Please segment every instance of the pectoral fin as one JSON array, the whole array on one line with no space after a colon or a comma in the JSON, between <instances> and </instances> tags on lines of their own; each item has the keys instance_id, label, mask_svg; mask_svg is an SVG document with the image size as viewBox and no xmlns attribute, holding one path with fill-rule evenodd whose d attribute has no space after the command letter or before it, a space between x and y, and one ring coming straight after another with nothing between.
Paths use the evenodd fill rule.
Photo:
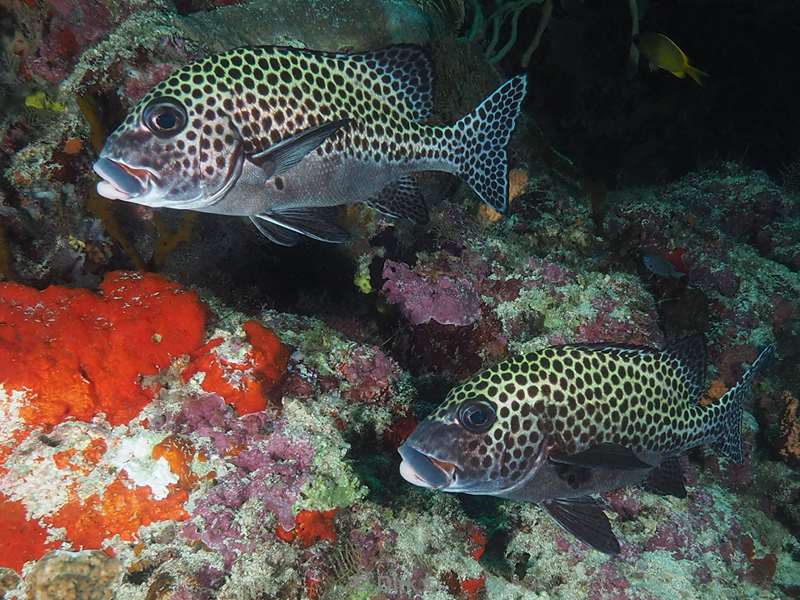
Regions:
<instances>
[{"instance_id":1,"label":"pectoral fin","mask_svg":"<svg viewBox=\"0 0 800 600\"><path fill-rule=\"evenodd\" d=\"M298 244L302 236L296 232L279 225L266 221L254 216L249 219L260 233L272 242L282 246L291 247Z\"/></svg>"},{"instance_id":2,"label":"pectoral fin","mask_svg":"<svg viewBox=\"0 0 800 600\"><path fill-rule=\"evenodd\" d=\"M341 243L348 241L350 237L348 232L336 224L336 215L334 207L312 207L310 208L296 208L276 210L256 215L253 219L257 219L259 223L259 229L266 237L282 245L295 245L299 239L275 228L280 228L324 242Z\"/></svg>"},{"instance_id":3,"label":"pectoral fin","mask_svg":"<svg viewBox=\"0 0 800 600\"><path fill-rule=\"evenodd\" d=\"M550 460L557 463L592 468L598 468L624 470L651 469L653 465L644 462L629 448L620 445L609 443L599 444L579 453L571 454L560 452L555 452L550 455Z\"/></svg>"},{"instance_id":4,"label":"pectoral fin","mask_svg":"<svg viewBox=\"0 0 800 600\"><path fill-rule=\"evenodd\" d=\"M273 145L261 152L247 156L248 160L263 169L267 178L282 174L294 167L307 155L318 147L328 138L350 123L350 119L343 119L320 125L297 133Z\"/></svg>"},{"instance_id":5,"label":"pectoral fin","mask_svg":"<svg viewBox=\"0 0 800 600\"><path fill-rule=\"evenodd\" d=\"M608 554L617 554L620 549L619 543L611 528L608 518L595 500L588 496L579 498L565 499L555 499L542 502L542 506L555 521L564 529L586 544L601 552Z\"/></svg>"}]
</instances>

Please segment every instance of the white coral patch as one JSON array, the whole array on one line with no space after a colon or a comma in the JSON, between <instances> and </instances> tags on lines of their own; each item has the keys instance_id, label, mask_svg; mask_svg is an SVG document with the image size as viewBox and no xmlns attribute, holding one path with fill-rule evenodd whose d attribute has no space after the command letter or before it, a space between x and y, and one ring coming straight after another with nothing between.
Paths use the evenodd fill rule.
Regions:
<instances>
[{"instance_id":1,"label":"white coral patch","mask_svg":"<svg viewBox=\"0 0 800 600\"><path fill-rule=\"evenodd\" d=\"M24 404L27 395L31 393L25 390L8 390L0 383L0 446L7 446L12 445L15 433L23 428L24 422L20 414L20 408Z\"/></svg>"},{"instance_id":2,"label":"white coral patch","mask_svg":"<svg viewBox=\"0 0 800 600\"><path fill-rule=\"evenodd\" d=\"M113 474L85 462L80 453L95 439L107 440L107 430L95 424L71 421L57 426L44 437L38 428L13 450L4 464L6 472L0 479L0 489L12 499L22 501L30 518L37 518L54 513L68 501L73 491L81 500L101 490L113 480ZM77 466L78 470L56 468L56 456L71 450L75 451L68 463ZM80 467L86 467L91 470L88 475L80 471Z\"/></svg>"},{"instance_id":3,"label":"white coral patch","mask_svg":"<svg viewBox=\"0 0 800 600\"><path fill-rule=\"evenodd\" d=\"M108 462L124 472L131 481L137 486L149 486L154 499L159 500L166 498L169 493L168 485L177 483L180 479L170 469L169 463L162 457L154 461L152 454L154 446L163 440L164 435L141 431L135 437L123 438L109 453Z\"/></svg>"}]
</instances>

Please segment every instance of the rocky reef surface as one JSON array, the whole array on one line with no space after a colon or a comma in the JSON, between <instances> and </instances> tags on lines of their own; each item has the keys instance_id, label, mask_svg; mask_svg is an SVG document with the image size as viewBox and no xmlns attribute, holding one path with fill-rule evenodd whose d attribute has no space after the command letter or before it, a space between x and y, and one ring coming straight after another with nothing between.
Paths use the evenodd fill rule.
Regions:
<instances>
[{"instance_id":1,"label":"rocky reef surface","mask_svg":"<svg viewBox=\"0 0 800 600\"><path fill-rule=\"evenodd\" d=\"M511 212L505 219L479 205L467 189L445 178L425 179L432 220L425 228L394 227L366 210L350 209L342 217L356 236L344 249L312 243L294 250L274 248L238 219L165 213L107 202L94 196L90 164L108 129L151 85L194 55L242 44L279 43L330 49L361 49L397 42L431 43L438 68L437 117L447 121L468 110L502 77L475 49L449 35L425 2L377 0L353 2L117 2L65 0L47 4L15 0L1 13L22 35L4 36L8 107L0 127L4 194L0 209L0 383L0 589L6 598L235 599L243 598L382 599L541 599L786 598L800 595L800 423L798 419L800 332L800 197L761 173L732 162L689 174L672 183L606 193L580 187L530 122L521 129L512 149ZM730 465L706 447L686 456L687 499L664 498L636 488L604 495L623 552L612 559L568 537L533 505L435 493L410 486L399 477L397 447L455 382L509 355L569 341L653 345L698 331L708 338L711 366L705 402L715 402L767 342L776 342L780 359L757 386L745 415L746 462ZM647 269L643 256L656 256L668 269Z\"/></svg>"},{"instance_id":2,"label":"rocky reef surface","mask_svg":"<svg viewBox=\"0 0 800 600\"><path fill-rule=\"evenodd\" d=\"M319 319L270 310L242 313L202 289L192 290L161 275L110 271L97 292L53 286L40 291L13 282L0 286L0 374L3 410L0 526L6 597L229 598L533 598L788 597L798 592L798 504L796 371L789 367L797 333L795 311L780 305L800 292L800 277L773 248L706 215L695 228L676 221L714 193L733 209L779 213L793 201L758 173L743 175L731 164L722 170L692 175L668 188L641 190L613 198L604 242L593 235L588 208L548 175L531 176L515 201L510 219L483 224L473 199L443 203L432 225L432 248L382 261L365 302L377 301L382 325L338 314ZM784 359L759 388L746 416L747 459L744 465L725 464L710 450L695 451L685 462L690 494L685 500L660 497L635 488L604 496L624 550L615 559L590 550L564 534L537 507L491 499L457 497L414 489L399 478L396 447L441 397L448 384L509 354L564 341L605 341L654 345L693 327L699 313L705 315L714 371L706 401L713 402L763 343L777 339ZM610 266L612 247L649 248L657 242L662 248L685 247L686 277L667 281L625 266L625 253ZM751 218L747 224L771 236L789 229L786 221L762 227Z\"/></svg>"}]
</instances>

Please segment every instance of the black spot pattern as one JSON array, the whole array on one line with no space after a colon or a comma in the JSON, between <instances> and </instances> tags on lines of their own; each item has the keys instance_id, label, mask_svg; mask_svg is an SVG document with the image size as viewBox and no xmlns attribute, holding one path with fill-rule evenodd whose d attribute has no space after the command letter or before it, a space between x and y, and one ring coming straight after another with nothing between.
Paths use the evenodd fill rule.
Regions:
<instances>
[{"instance_id":1,"label":"black spot pattern","mask_svg":"<svg viewBox=\"0 0 800 600\"><path fill-rule=\"evenodd\" d=\"M187 153L192 155L189 169L182 169L181 177L190 178L199 172L212 177L221 176L229 167L228 160L218 160L220 154L231 154L231 140L241 140L244 153L257 153L303 129L347 118L350 122L314 151L320 157L334 156L381 165L414 165L414 170L438 169L454 171L466 179L483 200L501 211L507 207L507 160L505 148L511 135L526 89L526 77L516 77L502 86L467 117L450 127L436 127L423 124L432 112L433 86L432 66L423 49L412 45L400 45L361 54L329 53L270 46L241 48L203 58L182 68L151 90L140 102L118 132L140 127L143 108L156 97L175 98L186 110L189 125L171 142L183 141L185 150L157 148L155 162L180 164ZM423 204L415 200L412 207L401 212L396 203L417 195L401 185L392 203L378 207L422 222L428 217Z\"/></svg>"},{"instance_id":2,"label":"black spot pattern","mask_svg":"<svg viewBox=\"0 0 800 600\"><path fill-rule=\"evenodd\" d=\"M570 453L579 452L599 443L610 442L639 451L674 453L714 440L725 427L724 419L732 418L720 402L707 408L695 403L696 375L690 375L685 362L676 359L674 351L610 346L573 345L549 348L505 361L476 375L465 383L452 389L437 415L448 415L455 406L478 393L497 406L497 421L473 449L484 458L480 466L511 480L522 477L544 441ZM745 393L750 385L751 375L749 370L738 389L728 393ZM728 447L726 451L736 458L737 447ZM551 377L565 373L565 369L571 370L571 377ZM491 462L486 460L490 455L497 458ZM756 364L763 362L764 352Z\"/></svg>"},{"instance_id":3,"label":"black spot pattern","mask_svg":"<svg viewBox=\"0 0 800 600\"><path fill-rule=\"evenodd\" d=\"M508 206L508 170L507 157L505 149L515 125L515 121L527 88L527 79L522 75L508 81L485 101L472 113L462 120L463 144L465 148L463 168L461 174L483 201L502 213L506 213Z\"/></svg>"}]
</instances>

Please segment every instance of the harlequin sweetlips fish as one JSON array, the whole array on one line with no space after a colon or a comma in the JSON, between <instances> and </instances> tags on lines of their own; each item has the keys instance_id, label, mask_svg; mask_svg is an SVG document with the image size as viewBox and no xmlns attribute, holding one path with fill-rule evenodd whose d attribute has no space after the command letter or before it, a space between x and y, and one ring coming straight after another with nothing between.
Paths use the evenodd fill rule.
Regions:
<instances>
[{"instance_id":1,"label":"harlequin sweetlips fish","mask_svg":"<svg viewBox=\"0 0 800 600\"><path fill-rule=\"evenodd\" d=\"M149 205L248 217L272 242L292 246L305 236L328 242L345 242L348 234L334 222L331 206L363 202L390 216L426 221L428 211L412 173L429 170L449 172L463 178L484 202L503 213L508 207L507 147L528 86L525 75L511 78L454 126L425 125L432 111L432 67L423 49L404 44L360 54L329 53L281 47L241 48L204 58L181 68L146 94L107 141L93 169L102 179L96 188L101 196Z\"/></svg>"},{"instance_id":2,"label":"harlequin sweetlips fish","mask_svg":"<svg viewBox=\"0 0 800 600\"><path fill-rule=\"evenodd\" d=\"M651 491L685 498L686 492L677 456L700 444L714 444L733 461L743 462L741 434L742 403L755 377L774 353L774 346L766 347L736 385L715 403L703 407L699 402L705 378L705 343L696 337L679 341L662 350L606 345L572 345L552 347L507 360L476 375L450 391L444 403L415 430L399 449L402 459L400 474L412 484L448 492L485 495L539 503L560 526L597 550L613 554L621 549L601 505L591 495L642 482Z\"/></svg>"}]
</instances>

